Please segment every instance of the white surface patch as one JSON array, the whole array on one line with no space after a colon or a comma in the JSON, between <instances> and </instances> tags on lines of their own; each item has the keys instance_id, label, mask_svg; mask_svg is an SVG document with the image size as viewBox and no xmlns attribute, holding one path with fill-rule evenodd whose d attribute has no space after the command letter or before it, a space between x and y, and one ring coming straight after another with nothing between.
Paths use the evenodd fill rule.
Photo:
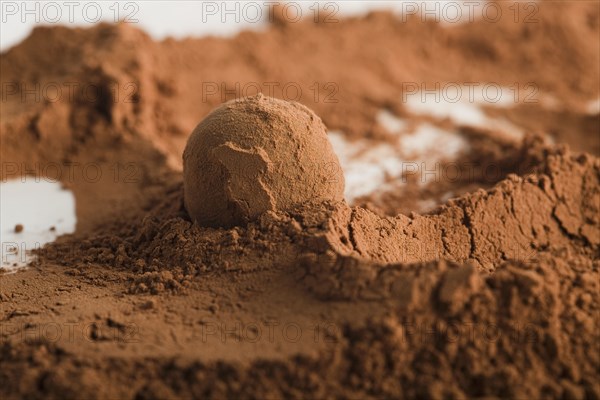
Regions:
<instances>
[{"instance_id":1,"label":"white surface patch","mask_svg":"<svg viewBox=\"0 0 600 400\"><path fill-rule=\"evenodd\" d=\"M592 115L595 115L600 113L600 97L599 99L592 101L588 104L587 108L587 112Z\"/></svg>"},{"instance_id":2,"label":"white surface patch","mask_svg":"<svg viewBox=\"0 0 600 400\"><path fill-rule=\"evenodd\" d=\"M394 174L394 172L402 169L402 161L399 155L391 145L384 143L373 143L369 140L359 140L352 142L348 141L343 134L336 132L330 132L328 136L337 155L344 172L345 182L345 195L347 200L351 201L358 197L369 194L377 190L385 181L386 173Z\"/></svg>"},{"instance_id":3,"label":"white surface patch","mask_svg":"<svg viewBox=\"0 0 600 400\"><path fill-rule=\"evenodd\" d=\"M404 153L413 154L417 157L421 157L435 155L439 158L454 158L462 151L468 149L468 143L463 137L456 133L446 131L427 123L423 123L417 127L414 133L408 134L401 138L401 147Z\"/></svg>"},{"instance_id":4,"label":"white surface patch","mask_svg":"<svg viewBox=\"0 0 600 400\"><path fill-rule=\"evenodd\" d=\"M361 196L368 195L376 191L386 189L388 178L397 180L403 173L412 171L416 168L421 168L431 171L438 167L440 161L453 161L462 153L469 149L468 141L457 132L445 130L429 123L421 123L409 132L407 120L399 118L387 110L382 110L376 115L377 122L389 132L398 135L396 143L385 143L369 140L347 141L343 134L331 132L329 136L334 148L340 159L346 180L346 199L350 202ZM412 114L427 115L439 120L447 119L460 126L469 126L486 129L494 129L516 140L523 138L524 131L504 118L492 118L486 114L483 107L511 108L519 101L512 88L481 84L479 88L448 85L456 92L441 91L405 93L403 103ZM424 209L431 209L431 202L426 201L422 204ZM426 184L427 180L420 179L420 184Z\"/></svg>"},{"instance_id":5,"label":"white surface patch","mask_svg":"<svg viewBox=\"0 0 600 400\"><path fill-rule=\"evenodd\" d=\"M502 118L494 118L487 116L482 106L489 106L502 108L511 106L515 104L510 90L506 89L498 92L498 97L494 96L494 101L487 101L481 96L476 94L481 91L475 90L474 93L462 92L467 94L456 99L453 95L445 93L423 93L405 94L404 103L409 111L415 114L424 115L428 115L438 119L448 119L458 125L469 126L480 128L497 130L515 139L521 139L525 133L521 129L507 120Z\"/></svg>"},{"instance_id":6,"label":"white surface patch","mask_svg":"<svg viewBox=\"0 0 600 400\"><path fill-rule=\"evenodd\" d=\"M60 235L74 232L76 220L75 211L75 200L71 191L62 189L60 184L31 177L27 177L23 180L12 180L0 184L0 234L2 262L2 267L10 271L25 266L35 258L30 254L31 250L38 249L45 244L53 241ZM15 227L18 223L24 226L24 230L20 233L15 233ZM50 230L52 226L56 230Z\"/></svg>"},{"instance_id":7,"label":"white surface patch","mask_svg":"<svg viewBox=\"0 0 600 400\"><path fill-rule=\"evenodd\" d=\"M406 121L398 117L387 110L382 110L376 115L376 119L379 124L383 126L391 133L398 133L402 132L406 129L407 125Z\"/></svg>"},{"instance_id":8,"label":"white surface patch","mask_svg":"<svg viewBox=\"0 0 600 400\"><path fill-rule=\"evenodd\" d=\"M402 134L395 143L388 143L364 139L350 142L341 132L330 131L328 136L339 159L344 173L346 183L345 196L347 201L351 202L358 198L386 188L387 179L398 179L403 173L414 170L415 163L420 165L424 162L431 164L430 167L442 160L453 160L463 151L468 150L468 142L457 133L444 131L426 122L416 127L415 132ZM390 125L381 124L387 129L396 133L401 132L395 116L378 119L380 123L388 121ZM424 185L427 181L419 181Z\"/></svg>"}]
</instances>

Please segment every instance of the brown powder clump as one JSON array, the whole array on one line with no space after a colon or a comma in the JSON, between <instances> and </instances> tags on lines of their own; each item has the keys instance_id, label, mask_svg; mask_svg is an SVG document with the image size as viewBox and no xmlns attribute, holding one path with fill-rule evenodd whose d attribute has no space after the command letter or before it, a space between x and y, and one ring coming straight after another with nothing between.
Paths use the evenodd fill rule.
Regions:
<instances>
[{"instance_id":1,"label":"brown powder clump","mask_svg":"<svg viewBox=\"0 0 600 400\"><path fill-rule=\"evenodd\" d=\"M267 211L286 210L308 202L321 202L327 200L342 201L344 192L344 179L339 162L327 138L326 130L320 118L306 107L298 103L269 98L260 94L256 96L228 102L209 114L196 128L189 138L183 156L185 207L193 220L204 226L225 227L244 224Z\"/></svg>"},{"instance_id":2,"label":"brown powder clump","mask_svg":"<svg viewBox=\"0 0 600 400\"><path fill-rule=\"evenodd\" d=\"M18 83L25 90L49 82L90 82L104 94L92 102L79 90L54 102L37 102L7 93L0 109L1 156L5 165L43 163L95 164L106 172L98 182L85 181L79 173L65 183L77 197L78 230L43 248L35 265L17 274L0 276L0 392L1 398L433 398L600 398L600 319L600 175L598 114L588 114L584 105L598 97L598 62L599 7L592 2L538 2L537 25L514 21L511 2L494 2L506 17L496 23L483 19L450 27L411 19L403 24L392 13L375 13L330 24L277 22L265 32L246 32L234 37L155 41L132 27L101 25L90 29L42 28L0 58L2 83ZM371 201L384 212L335 200L269 210L241 225L223 229L194 223L185 208L180 156L195 125L226 100L237 82L298 82L304 91L297 101L312 107L328 126L348 139L391 140L375 117L385 109L414 124L424 121L401 102L404 82L422 83L429 90L438 82L494 82L503 86L533 82L540 93L561 100L555 110L540 102L484 110L487 116L499 115L529 131L552 137L557 144L544 144L540 138L509 141L494 129L471 131L450 121L426 120L462 135L471 147L456 162L498 167L499 174L491 177L476 172L459 180L399 186ZM438 196L437 208L427 213L414 212L429 190ZM220 88L217 94L202 92L203 82ZM2 168L2 177L16 177L10 168ZM122 97L110 98L115 85Z\"/></svg>"}]
</instances>

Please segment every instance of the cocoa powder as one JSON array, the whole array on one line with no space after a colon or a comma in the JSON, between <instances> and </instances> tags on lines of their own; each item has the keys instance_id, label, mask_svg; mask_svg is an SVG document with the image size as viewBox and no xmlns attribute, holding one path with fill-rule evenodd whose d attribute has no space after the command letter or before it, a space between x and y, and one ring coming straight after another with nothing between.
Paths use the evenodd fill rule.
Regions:
<instances>
[{"instance_id":1,"label":"cocoa powder","mask_svg":"<svg viewBox=\"0 0 600 400\"><path fill-rule=\"evenodd\" d=\"M599 96L598 66L598 6L587 2L541 2L537 26L505 19L493 24L483 20L449 28L412 19L402 24L391 13L375 13L334 23L290 23L281 18L266 33L245 32L231 39L211 38L156 41L128 25L100 25L91 29L39 28L24 42L1 56L1 80L26 85L74 81L94 84L103 94L92 102L80 93L54 102L24 102L11 96L1 103L2 163L93 163L105 171L129 164L126 176L106 173L94 183L77 175L65 183L77 197L78 230L38 250L36 262L24 271L0 276L0 392L4 398L445 398L449 397L600 398L599 299L600 202L599 115L586 113L583 105ZM203 226L193 222L185 209L181 154L192 128L224 100L221 93L203 99L202 84L235 81L246 82L297 82L304 90L299 102L313 108L329 129L341 132L350 142L366 138L377 144L396 141L395 136L375 121L378 110L386 109L413 123L427 122L454 129L470 144L460 155L460 167L483 166L477 173L423 185L415 178L389 179L388 188L347 203L333 199L266 211L249 222L230 228ZM514 140L493 129L474 128L411 113L402 102L403 82L521 82L535 82L539 90L562 100L557 111L534 104L484 110L490 115L501 116L535 134ZM316 102L309 89L314 82L337 82L338 103ZM133 82L132 102L116 100L109 88ZM423 199L434 199L435 206L427 213L414 212ZM480 172L493 165L501 172L492 178ZM2 179L12 177L3 167Z\"/></svg>"}]
</instances>

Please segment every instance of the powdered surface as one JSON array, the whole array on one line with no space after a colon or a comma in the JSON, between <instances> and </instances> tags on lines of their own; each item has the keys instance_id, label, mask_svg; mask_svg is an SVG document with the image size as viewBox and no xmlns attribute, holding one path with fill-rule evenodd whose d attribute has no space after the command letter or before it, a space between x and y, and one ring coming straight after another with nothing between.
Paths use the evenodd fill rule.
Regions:
<instances>
[{"instance_id":1,"label":"powdered surface","mask_svg":"<svg viewBox=\"0 0 600 400\"><path fill-rule=\"evenodd\" d=\"M266 33L243 33L232 39L211 38L156 42L129 26L100 26L86 31L44 27L1 57L1 81L25 84L81 82L104 88L93 102L77 90L55 102L35 101L12 95L3 98L0 125L2 163L75 165L73 176L61 178L76 194L78 231L42 249L35 264L23 272L0 276L0 392L3 398L291 398L445 398L449 397L600 398L599 306L600 178L598 115L590 115L583 106L598 97L598 28L598 5L587 2L542 2L536 26L505 20L493 24L482 21L448 28L418 21L399 23L392 14L378 13L333 24L277 24ZM339 131L350 142L365 139L387 144L396 138L377 122L377 113L384 108L416 125L423 121L454 130L470 144L460 156L461 179L441 179L422 185L418 173L390 180L386 187L349 205L343 201L300 207L287 212L267 212L250 224L225 230L194 225L183 207L181 154L190 131L224 96L201 90L203 83L227 82L231 88L237 82L296 82L304 89L300 101L316 111L330 130ZM475 128L411 113L402 101L403 82L535 82L540 91L562 100L559 109L547 109L541 104L517 104L512 108L486 109L490 116L502 116L536 135L517 140L493 129ZM309 87L315 83L336 82L338 103L315 100ZM76 165L96 165L103 173L97 181L83 175ZM427 213L415 212L420 201L433 199L434 207ZM2 168L2 178L14 177L13 171ZM487 165L499 173L485 174ZM118 101L111 88L120 88Z\"/></svg>"}]
</instances>

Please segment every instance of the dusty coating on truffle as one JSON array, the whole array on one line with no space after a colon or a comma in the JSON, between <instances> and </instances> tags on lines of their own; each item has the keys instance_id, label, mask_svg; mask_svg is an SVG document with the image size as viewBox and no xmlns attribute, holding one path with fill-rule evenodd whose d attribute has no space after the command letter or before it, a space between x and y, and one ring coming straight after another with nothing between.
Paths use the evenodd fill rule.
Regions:
<instances>
[{"instance_id":1,"label":"dusty coating on truffle","mask_svg":"<svg viewBox=\"0 0 600 400\"><path fill-rule=\"evenodd\" d=\"M184 201L186 209L193 220L204 226L227 227L244 224L267 211L284 211L304 203L343 200L344 178L339 162L327 138L326 128L320 118L302 104L275 99L259 95L227 102L212 112L195 128L188 141L183 154L184 182Z\"/></svg>"}]
</instances>

